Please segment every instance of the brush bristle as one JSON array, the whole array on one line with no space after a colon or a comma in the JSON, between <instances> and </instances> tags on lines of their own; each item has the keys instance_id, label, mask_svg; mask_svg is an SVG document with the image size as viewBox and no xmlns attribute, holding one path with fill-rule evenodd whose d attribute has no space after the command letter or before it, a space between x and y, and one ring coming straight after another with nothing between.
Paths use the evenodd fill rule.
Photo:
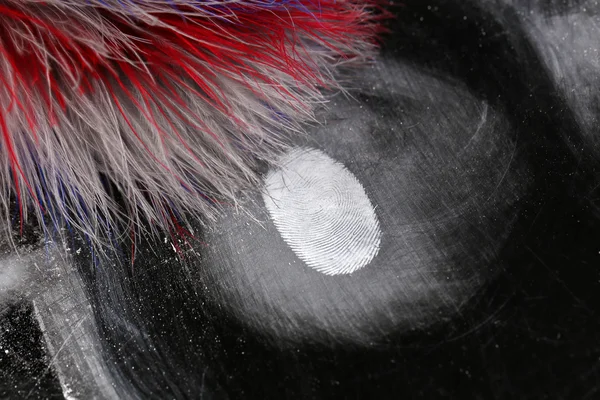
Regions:
<instances>
[{"instance_id":1,"label":"brush bristle","mask_svg":"<svg viewBox=\"0 0 600 400\"><path fill-rule=\"evenodd\" d=\"M66 226L84 235L95 246L103 246L108 238L148 222L150 227L171 232L179 231L187 213L211 216L217 203L234 202L237 191L256 181L256 161L269 160L283 147L282 132L301 131L302 123L312 119L314 108L325 100L321 89L340 89L334 74L340 64L362 64L373 55L377 26L369 3L331 0L211 1L52 0L48 1L6 0L0 3L0 198L7 220L12 219L10 201L15 198L21 225L33 212L35 220L47 222L46 229L57 229ZM112 192L120 194L118 202Z\"/></svg>"}]
</instances>

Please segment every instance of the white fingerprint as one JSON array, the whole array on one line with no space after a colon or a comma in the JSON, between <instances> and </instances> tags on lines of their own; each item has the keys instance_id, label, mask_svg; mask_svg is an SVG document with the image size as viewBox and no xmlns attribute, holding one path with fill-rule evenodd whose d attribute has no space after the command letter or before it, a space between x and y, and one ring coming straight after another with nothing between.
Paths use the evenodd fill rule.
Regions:
<instances>
[{"instance_id":1,"label":"white fingerprint","mask_svg":"<svg viewBox=\"0 0 600 400\"><path fill-rule=\"evenodd\" d=\"M379 251L381 233L378 220L373 207L362 186L355 176L342 165L317 149L294 149L281 158L280 168L268 173L265 179L265 191L263 196L266 207L276 227L284 240L301 260L314 269L328 275L349 274L369 264Z\"/></svg>"}]
</instances>

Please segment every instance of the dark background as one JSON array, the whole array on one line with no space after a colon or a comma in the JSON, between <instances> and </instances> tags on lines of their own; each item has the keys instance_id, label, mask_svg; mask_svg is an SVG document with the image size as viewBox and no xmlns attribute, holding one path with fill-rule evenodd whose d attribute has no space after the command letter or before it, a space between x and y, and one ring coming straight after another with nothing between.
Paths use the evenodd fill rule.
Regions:
<instances>
[{"instance_id":1,"label":"dark background","mask_svg":"<svg viewBox=\"0 0 600 400\"><path fill-rule=\"evenodd\" d=\"M206 398L328 398L591 399L600 398L600 321L597 308L600 298L600 221L596 201L598 155L582 125L575 106L563 92L561 83L550 74L543 55L535 44L523 15L540 14L558 17L581 9L585 2L407 1L393 9L398 17L389 23L391 31L383 46L384 54L421 66L425 70L463 82L474 93L505 112L520 139L526 146L534 184L519 213L518 222L497 261L506 267L450 321L392 335L371 346L310 344L282 346L257 336L218 309L196 310L193 305L198 295L178 263L161 264L157 261L170 256L170 247L160 243L145 243L135 273L109 267L102 273L89 271L89 255L78 259L102 328L107 360L122 369L125 379L149 398L203 398L198 388L207 385ZM0 315L0 398L61 398L61 392L28 301L1 306ZM112 350L111 344L128 342L107 310L121 307L132 317L162 352L160 363L144 356L143 344ZM103 287L114 287L114 281L123 281L123 293L110 300L93 293ZM201 359L206 373L190 375L185 368ZM152 366L147 370L128 371L128 365Z\"/></svg>"}]
</instances>

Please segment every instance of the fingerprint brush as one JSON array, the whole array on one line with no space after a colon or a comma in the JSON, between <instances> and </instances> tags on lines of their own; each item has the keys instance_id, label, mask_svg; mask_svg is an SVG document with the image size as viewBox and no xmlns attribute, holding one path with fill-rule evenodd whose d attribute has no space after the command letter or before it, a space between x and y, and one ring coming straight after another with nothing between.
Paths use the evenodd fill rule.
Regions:
<instances>
[{"instance_id":1,"label":"fingerprint brush","mask_svg":"<svg viewBox=\"0 0 600 400\"><path fill-rule=\"evenodd\" d=\"M218 203L235 201L236 192L257 181L256 161L270 161L285 144L282 132L301 132L303 123L314 118L314 109L325 100L322 89L341 89L336 73L340 66L359 66L373 56L378 27L373 4L351 0L152 1L110 0L0 0L0 189L0 206L9 222L16 211L21 225L30 218L48 226L65 226L84 235L94 247L110 244L109 238L148 222L152 229L177 232L189 213L210 217Z\"/></svg>"}]
</instances>

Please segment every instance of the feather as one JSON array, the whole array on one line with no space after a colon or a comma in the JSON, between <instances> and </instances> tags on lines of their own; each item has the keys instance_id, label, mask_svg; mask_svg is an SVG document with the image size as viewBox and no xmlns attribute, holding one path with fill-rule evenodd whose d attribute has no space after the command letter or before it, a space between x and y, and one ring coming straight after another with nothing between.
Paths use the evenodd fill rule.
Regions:
<instances>
[{"instance_id":1,"label":"feather","mask_svg":"<svg viewBox=\"0 0 600 400\"><path fill-rule=\"evenodd\" d=\"M33 216L47 230L58 232L64 227L84 235L97 249L111 245L111 238L139 230L146 222L152 231L181 232L189 214L211 218L221 204L235 202L237 192L257 182L256 162L272 160L285 146L285 133L302 131L302 124L314 119L314 109L325 102L324 89L342 90L336 78L337 68L364 64L373 56L378 29L374 3L328 0L321 1L285 0L216 1L56 0L5 0L0 3L0 203L7 221L11 219L11 200L16 200L21 225Z\"/></svg>"}]
</instances>

